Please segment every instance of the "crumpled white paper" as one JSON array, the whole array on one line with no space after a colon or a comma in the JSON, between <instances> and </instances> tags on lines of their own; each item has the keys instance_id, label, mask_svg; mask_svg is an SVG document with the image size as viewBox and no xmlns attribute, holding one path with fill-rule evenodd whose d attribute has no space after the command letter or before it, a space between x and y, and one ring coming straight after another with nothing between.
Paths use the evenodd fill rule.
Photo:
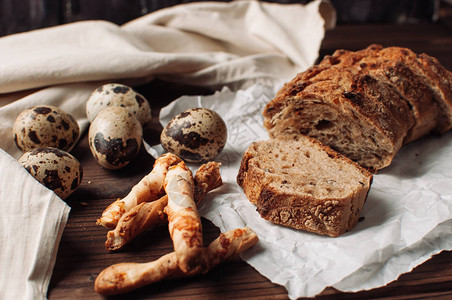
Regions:
<instances>
[{"instance_id":1,"label":"crumpled white paper","mask_svg":"<svg viewBox=\"0 0 452 300\"><path fill-rule=\"evenodd\" d=\"M257 84L247 89L236 92L225 89L213 95L204 97L196 96L182 97L161 110L160 119L163 126L175 115L191 107L206 107L218 112L227 124L228 140L224 149L215 160L222 163L221 170L224 186L209 193L200 208L200 213L220 228L222 232L247 225L259 235L260 242L241 256L258 271L275 283L285 286L290 298L315 296L329 285L343 291L359 291L382 286L396 279L439 252L452 249L452 184L452 131L441 137L427 137L405 146L398 154L391 166L376 174L361 216L365 218L351 231L337 238L326 237L273 224L261 218L254 205L249 202L236 182L236 178L242 154L252 141L269 138L263 127L262 109L275 95L275 89ZM148 150L153 155L159 155L163 152L161 146L155 146Z\"/></svg>"}]
</instances>

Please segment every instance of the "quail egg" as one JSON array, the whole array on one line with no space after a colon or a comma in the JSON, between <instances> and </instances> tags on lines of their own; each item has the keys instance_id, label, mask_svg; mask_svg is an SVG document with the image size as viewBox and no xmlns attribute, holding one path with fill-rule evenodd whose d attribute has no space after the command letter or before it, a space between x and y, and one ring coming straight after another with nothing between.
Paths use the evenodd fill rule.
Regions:
<instances>
[{"instance_id":1,"label":"quail egg","mask_svg":"<svg viewBox=\"0 0 452 300\"><path fill-rule=\"evenodd\" d=\"M32 176L48 188L54 191L60 198L65 199L75 191L79 186L82 180L83 172L80 162L72 155L67 152L57 148L51 147L44 148L39 148L31 150L23 154L22 157L18 160Z\"/></svg>"},{"instance_id":2,"label":"quail egg","mask_svg":"<svg viewBox=\"0 0 452 300\"><path fill-rule=\"evenodd\" d=\"M92 154L103 168L112 170L119 169L129 164L137 155L141 146L143 133L141 124L138 120L130 111L123 107L110 107L100 111L91 124L89 130L89 144Z\"/></svg>"},{"instance_id":3,"label":"quail egg","mask_svg":"<svg viewBox=\"0 0 452 300\"><path fill-rule=\"evenodd\" d=\"M161 134L160 139L162 145L166 150L179 156L189 162L204 162L212 160L220 153L226 144L227 136L227 128L225 123L221 117L214 111L204 108L192 108L181 113L176 116L166 125Z\"/></svg>"},{"instance_id":4,"label":"quail egg","mask_svg":"<svg viewBox=\"0 0 452 300\"><path fill-rule=\"evenodd\" d=\"M53 147L68 151L74 145L78 138L80 129L75 119L69 114L57 107L49 105L39 105L25 110L18 115L13 126L13 136L16 144L23 152L38 148Z\"/></svg>"},{"instance_id":5,"label":"quail egg","mask_svg":"<svg viewBox=\"0 0 452 300\"><path fill-rule=\"evenodd\" d=\"M140 122L142 126L144 126L151 121L151 109L148 101L140 94L135 91L130 87L125 85L114 83L110 83L101 86L92 92L86 104L86 113L89 121L92 122L99 112L108 107L114 107L118 106L127 108L131 113L135 115Z\"/></svg>"}]
</instances>

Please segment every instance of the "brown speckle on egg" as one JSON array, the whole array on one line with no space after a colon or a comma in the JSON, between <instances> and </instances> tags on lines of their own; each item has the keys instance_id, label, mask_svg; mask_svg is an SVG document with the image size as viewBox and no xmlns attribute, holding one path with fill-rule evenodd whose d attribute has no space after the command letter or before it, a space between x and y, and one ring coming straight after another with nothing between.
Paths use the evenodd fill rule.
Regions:
<instances>
[{"instance_id":1,"label":"brown speckle on egg","mask_svg":"<svg viewBox=\"0 0 452 300\"><path fill-rule=\"evenodd\" d=\"M136 102L138 103L139 107L142 107L144 105L146 104L144 103L148 101L142 96L143 95L137 94L135 97Z\"/></svg>"},{"instance_id":2,"label":"brown speckle on egg","mask_svg":"<svg viewBox=\"0 0 452 300\"><path fill-rule=\"evenodd\" d=\"M124 94L125 94L130 90L132 89L124 85L117 85L113 88L113 92L119 94L119 93Z\"/></svg>"},{"instance_id":3,"label":"brown speckle on egg","mask_svg":"<svg viewBox=\"0 0 452 300\"><path fill-rule=\"evenodd\" d=\"M47 106L39 106L33 109L33 111L37 114L41 114L45 115L50 113L52 110L52 108Z\"/></svg>"},{"instance_id":4,"label":"brown speckle on egg","mask_svg":"<svg viewBox=\"0 0 452 300\"><path fill-rule=\"evenodd\" d=\"M123 138L119 138L109 139L104 136L102 132L98 132L94 138L94 147L98 153L104 155L105 161L109 164L113 166L120 166L128 163L134 159L139 150L139 145L136 139L132 138L128 139L124 142Z\"/></svg>"}]
</instances>

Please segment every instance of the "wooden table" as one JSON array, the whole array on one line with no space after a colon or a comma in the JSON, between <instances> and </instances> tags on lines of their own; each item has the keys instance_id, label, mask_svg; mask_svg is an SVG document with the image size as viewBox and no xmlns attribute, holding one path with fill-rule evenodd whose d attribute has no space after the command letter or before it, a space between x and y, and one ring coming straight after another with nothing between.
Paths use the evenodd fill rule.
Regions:
<instances>
[{"instance_id":1,"label":"wooden table","mask_svg":"<svg viewBox=\"0 0 452 300\"><path fill-rule=\"evenodd\" d=\"M117 198L125 196L134 184L150 171L155 160L143 150L131 165L119 171L108 171L101 168L90 154L86 133L72 152L80 160L84 169L84 179L79 189L68 199L68 203L72 208L67 226L62 237L55 266L48 293L49 299L102 299L93 289L94 281L99 272L110 265L121 261L140 262L152 261L172 250L172 242L165 227L145 233L138 237L122 251L117 253L108 253L104 246L107 229L96 225L96 220L107 205ZM213 298L217 299L230 298L284 299L288 298L286 289L272 283L246 263L238 258L217 267L207 274L183 280L166 281L148 286L118 298L123 299L152 298ZM335 49L342 48L356 50L363 48L372 43L380 43L386 46L395 45L412 48L415 52L425 52L438 58L448 69L452 71L452 27L446 23L439 24L371 25L341 25L326 33L320 52L321 56L332 53ZM377 298L452 297L452 252L444 251L408 273L403 275L396 281L377 289L355 293L342 293L332 288L327 288L316 298L349 299L360 299ZM186 94L207 94L213 92L207 89L183 86L174 86L157 80L145 86L137 88L152 102L154 120L152 126L145 131L145 139L151 144L158 143L161 127L157 120L159 108L180 96ZM212 241L220 232L209 220L203 220L205 242Z\"/></svg>"}]
</instances>

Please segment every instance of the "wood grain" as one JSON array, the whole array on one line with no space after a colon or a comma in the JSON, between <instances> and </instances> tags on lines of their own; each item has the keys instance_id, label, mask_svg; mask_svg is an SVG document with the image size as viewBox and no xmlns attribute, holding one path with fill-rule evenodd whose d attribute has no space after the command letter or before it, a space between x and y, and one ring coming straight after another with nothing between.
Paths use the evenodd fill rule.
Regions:
<instances>
[{"instance_id":1,"label":"wood grain","mask_svg":"<svg viewBox=\"0 0 452 300\"><path fill-rule=\"evenodd\" d=\"M144 262L156 259L172 250L172 242L165 227L142 234L120 252L108 253L104 246L107 230L96 225L96 220L106 206L118 197L124 197L134 184L151 170L154 159L143 150L132 164L120 171L108 171L101 168L90 154L85 134L72 152L81 162L84 169L84 178L81 186L67 201L72 208L69 219L61 241L48 295L49 299L102 299L93 289L94 280L99 272L113 263L124 262ZM111 297L111 299L162 299L172 298L203 299L246 298L269 299L288 299L287 292L284 287L272 283L247 264L238 258L231 262L220 265L207 274L181 280L168 281L145 287L124 296ZM386 46L395 45L408 47L417 52L425 52L438 58L448 69L452 70L452 30L444 23L418 25L414 24L394 25L342 25L327 33L321 49L321 55L329 54L339 48L354 50L361 49L372 43L380 43ZM443 251L409 273L401 275L398 280L380 288L354 293L343 293L329 287L315 298L322 299L360 299L379 298L383 299L442 298L452 297L452 251ZM214 92L204 88L175 85L156 80L138 90L149 99L153 110L154 119L150 128L145 130L145 139L151 144L157 143L161 127L157 120L159 109L179 96L185 94L208 94ZM203 219L205 244L209 242L219 234L219 230L207 220Z\"/></svg>"}]
</instances>

